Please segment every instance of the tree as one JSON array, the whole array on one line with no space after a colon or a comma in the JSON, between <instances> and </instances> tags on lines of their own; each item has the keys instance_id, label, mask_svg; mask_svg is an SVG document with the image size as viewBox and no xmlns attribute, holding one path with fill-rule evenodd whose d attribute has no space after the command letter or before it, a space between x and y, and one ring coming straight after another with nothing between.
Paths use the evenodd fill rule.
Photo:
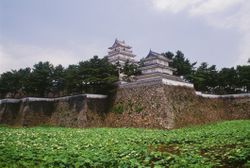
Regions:
<instances>
[{"instance_id":1,"label":"tree","mask_svg":"<svg viewBox=\"0 0 250 168\"><path fill-rule=\"evenodd\" d=\"M186 80L191 81L191 76L193 73L195 68L196 62L192 63L188 60L190 59L185 58L184 54L180 51L178 50L175 55L171 52L169 51L162 54L162 55L171 60L173 61L171 63L170 61L170 66L176 69L176 72L175 70L174 75L181 76L183 76Z\"/></svg>"},{"instance_id":2,"label":"tree","mask_svg":"<svg viewBox=\"0 0 250 168\"><path fill-rule=\"evenodd\" d=\"M217 90L217 94L231 94L236 92L237 82L238 82L237 73L233 66L232 68L223 68L219 71L218 76L218 82L219 88Z\"/></svg>"},{"instance_id":3,"label":"tree","mask_svg":"<svg viewBox=\"0 0 250 168\"><path fill-rule=\"evenodd\" d=\"M128 77L130 77L134 75L139 75L141 73L139 69L139 66L134 63L132 63L127 60L125 63L125 64L122 69L122 72Z\"/></svg>"},{"instance_id":4,"label":"tree","mask_svg":"<svg viewBox=\"0 0 250 168\"><path fill-rule=\"evenodd\" d=\"M193 74L191 77L192 81L193 82L196 89L200 91L203 91L211 93L215 93L215 89L218 85L218 80L217 82L218 75L217 75L218 73L215 65L213 65L209 67L207 63L205 62L203 62L197 69Z\"/></svg>"},{"instance_id":5,"label":"tree","mask_svg":"<svg viewBox=\"0 0 250 168\"><path fill-rule=\"evenodd\" d=\"M82 87L85 92L96 93L103 93L107 94L113 86L113 83L117 81L118 79L118 72L116 66L109 63L107 58L99 59L98 56L94 56L93 58L88 61L80 62L79 65L79 71L81 83Z\"/></svg>"},{"instance_id":6,"label":"tree","mask_svg":"<svg viewBox=\"0 0 250 168\"><path fill-rule=\"evenodd\" d=\"M207 91L206 84L205 85L206 77L206 73L208 65L207 63L203 62L197 69L192 76L192 81L194 84L194 88L195 86L196 90L203 91Z\"/></svg>"},{"instance_id":7,"label":"tree","mask_svg":"<svg viewBox=\"0 0 250 168\"><path fill-rule=\"evenodd\" d=\"M64 75L65 85L65 89L64 89L68 95L73 93L73 94L77 93L81 93L81 86L79 70L79 66L77 65L69 65L67 69L65 71Z\"/></svg>"},{"instance_id":8,"label":"tree","mask_svg":"<svg viewBox=\"0 0 250 168\"><path fill-rule=\"evenodd\" d=\"M30 68L27 68L23 69L19 69L16 73L16 78L18 82L17 82L19 86L18 86L20 94L24 96L27 95L31 94L30 93L30 82L31 70Z\"/></svg>"},{"instance_id":9,"label":"tree","mask_svg":"<svg viewBox=\"0 0 250 168\"><path fill-rule=\"evenodd\" d=\"M16 97L17 94L19 94L19 96L23 95L27 95L27 92L28 94L30 89L29 86L29 80L31 72L31 70L30 68L26 68L24 69L19 69L18 71L14 70L7 72L2 74L0 80L0 92L1 97L5 97L7 93L9 93L11 97Z\"/></svg>"},{"instance_id":10,"label":"tree","mask_svg":"<svg viewBox=\"0 0 250 168\"><path fill-rule=\"evenodd\" d=\"M63 66L61 65L56 66L53 70L52 79L53 79L52 82L52 92L55 94L57 94L61 95L64 90L65 84L65 70Z\"/></svg>"},{"instance_id":11,"label":"tree","mask_svg":"<svg viewBox=\"0 0 250 168\"><path fill-rule=\"evenodd\" d=\"M42 96L47 96L47 95L52 89L53 83L52 85L53 77L53 65L48 62L39 62L39 63L34 65L33 67L33 71L31 75L30 82L31 87L30 88L32 92L34 95L44 97Z\"/></svg>"},{"instance_id":12,"label":"tree","mask_svg":"<svg viewBox=\"0 0 250 168\"><path fill-rule=\"evenodd\" d=\"M173 59L174 58L174 54L171 52L169 51L162 54L162 55L169 59Z\"/></svg>"},{"instance_id":13,"label":"tree","mask_svg":"<svg viewBox=\"0 0 250 168\"><path fill-rule=\"evenodd\" d=\"M186 58L185 58L183 53L182 52L178 50L176 53L176 54L173 59L173 64L172 62L173 67L177 69L177 71L173 74L180 76L184 76L187 80L192 73L195 65L196 65L196 61L195 63L190 63L190 61Z\"/></svg>"},{"instance_id":14,"label":"tree","mask_svg":"<svg viewBox=\"0 0 250 168\"><path fill-rule=\"evenodd\" d=\"M0 84L0 88L1 96L5 98L8 93L12 93L13 95L13 96L18 92L19 86L18 81L16 75L16 71L10 71L3 73L1 76Z\"/></svg>"},{"instance_id":15,"label":"tree","mask_svg":"<svg viewBox=\"0 0 250 168\"><path fill-rule=\"evenodd\" d=\"M237 66L237 69L236 69L238 76L239 81L238 83L238 87L242 88L243 92L250 92L250 65L246 66Z\"/></svg>"},{"instance_id":16,"label":"tree","mask_svg":"<svg viewBox=\"0 0 250 168\"><path fill-rule=\"evenodd\" d=\"M211 93L215 93L216 86L217 88L218 86L218 72L216 68L216 65L211 65L208 69L206 81L206 84L209 92Z\"/></svg>"}]
</instances>

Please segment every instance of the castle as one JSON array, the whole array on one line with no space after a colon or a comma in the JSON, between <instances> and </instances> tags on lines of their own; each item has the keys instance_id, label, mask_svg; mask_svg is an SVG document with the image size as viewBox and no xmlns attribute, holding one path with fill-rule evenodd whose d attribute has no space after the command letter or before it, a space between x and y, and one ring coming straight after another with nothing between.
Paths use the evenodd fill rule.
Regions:
<instances>
[{"instance_id":1,"label":"castle","mask_svg":"<svg viewBox=\"0 0 250 168\"><path fill-rule=\"evenodd\" d=\"M178 128L190 125L202 124L224 120L246 119L250 119L250 94L220 95L212 95L196 92L191 83L188 83L179 77L173 75L174 69L169 66L170 60L160 54L150 50L148 55L145 57L143 66L141 67L142 75L136 76L136 80L131 82L120 82L115 92L112 96L93 94L85 94L55 98L33 98L29 97L21 99L6 99L0 100L0 124L5 124L17 126L25 126L48 125L72 127L136 127L169 129ZM118 61L122 67L128 61L132 63L136 63L134 54L131 46L126 45L124 41L115 40L115 42L106 56L111 63L115 65Z\"/></svg>"},{"instance_id":2,"label":"castle","mask_svg":"<svg viewBox=\"0 0 250 168\"><path fill-rule=\"evenodd\" d=\"M132 63L135 63L134 57L137 56L133 54L132 47L128 45L125 44L125 41L119 41L117 38L112 46L107 49L111 50L107 53L109 54L105 57L107 57L110 63L114 64L118 63L122 65L122 66L124 65L126 61L128 61Z\"/></svg>"},{"instance_id":3,"label":"castle","mask_svg":"<svg viewBox=\"0 0 250 168\"><path fill-rule=\"evenodd\" d=\"M173 75L176 70L176 69L169 66L169 63L173 61L169 59L163 55L153 51L152 52L151 48L148 54L143 60L143 66L140 67L142 74L138 76L136 76L136 80L135 81L131 83L122 82L121 81L120 86L139 84L150 82L154 81L159 80L168 84L180 85L184 86L193 87L193 85L189 83L188 83L181 78ZM126 44L124 40L122 41L116 39L114 43L111 47L107 48L111 51L108 51L108 55L104 56L108 58L109 62L113 64L117 64L123 67L127 61L130 63L134 63L138 64L138 63L135 59L136 55L134 53L133 55L132 47Z\"/></svg>"}]
</instances>

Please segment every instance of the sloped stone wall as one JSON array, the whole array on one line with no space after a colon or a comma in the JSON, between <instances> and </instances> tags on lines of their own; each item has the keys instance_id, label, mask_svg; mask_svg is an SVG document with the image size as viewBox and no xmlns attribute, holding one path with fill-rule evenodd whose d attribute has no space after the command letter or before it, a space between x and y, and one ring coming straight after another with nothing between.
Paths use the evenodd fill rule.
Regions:
<instances>
[{"instance_id":1,"label":"sloped stone wall","mask_svg":"<svg viewBox=\"0 0 250 168\"><path fill-rule=\"evenodd\" d=\"M106 123L110 126L123 127L123 126L128 127L135 127L158 128L172 128L174 123L173 122L173 116L174 116L170 101L168 97L164 96L164 89L161 84L156 84L149 86L136 87L126 88L122 88L118 89L116 96L114 98L114 102L110 111L107 115L106 119Z\"/></svg>"},{"instance_id":2,"label":"sloped stone wall","mask_svg":"<svg viewBox=\"0 0 250 168\"><path fill-rule=\"evenodd\" d=\"M131 87L118 88L117 93L113 96L111 102L106 98L95 95L88 96L84 95L73 96L69 97L52 99L28 98L21 100L4 100L0 101L0 124L6 124L16 126L25 126L48 125L71 127L133 127L156 128L170 129L183 127L191 125L202 124L224 120L245 119L250 119L250 97L222 97L212 98L204 97L196 94L194 89L190 87L176 86L166 85L160 82L155 81L141 85L135 85Z\"/></svg>"},{"instance_id":3,"label":"sloped stone wall","mask_svg":"<svg viewBox=\"0 0 250 168\"><path fill-rule=\"evenodd\" d=\"M250 119L250 97L232 98L206 98L196 95L195 90L189 87L165 85L161 83L152 83L154 84L140 85L131 87L119 88L116 95L114 98L113 106L105 119L108 126L119 127L131 127L129 126L137 127L160 128L169 129L182 127L190 125L202 124L224 120L243 119Z\"/></svg>"},{"instance_id":4,"label":"sloped stone wall","mask_svg":"<svg viewBox=\"0 0 250 168\"><path fill-rule=\"evenodd\" d=\"M105 113L106 99L102 98L94 97L90 98L86 95L78 95L64 98L50 99L39 99L33 98L20 100L10 101L2 101L0 104L0 124L4 124L16 126L27 126L46 125L50 125L72 127L89 127L98 125L98 123L102 123L103 118L101 114ZM96 106L92 107L94 103Z\"/></svg>"}]
</instances>

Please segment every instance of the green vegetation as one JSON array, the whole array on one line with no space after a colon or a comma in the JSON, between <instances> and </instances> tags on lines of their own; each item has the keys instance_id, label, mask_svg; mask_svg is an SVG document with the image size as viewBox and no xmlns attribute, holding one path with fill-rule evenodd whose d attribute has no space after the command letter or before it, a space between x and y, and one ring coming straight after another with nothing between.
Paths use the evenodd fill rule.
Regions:
<instances>
[{"instance_id":1,"label":"green vegetation","mask_svg":"<svg viewBox=\"0 0 250 168\"><path fill-rule=\"evenodd\" d=\"M250 167L250 121L245 121L231 121L196 127L174 130L171 131L128 128L98 128L84 129L68 128L46 127L24 128L16 128L0 127L0 167Z\"/></svg>"},{"instance_id":2,"label":"green vegetation","mask_svg":"<svg viewBox=\"0 0 250 168\"><path fill-rule=\"evenodd\" d=\"M139 113L143 111L144 108L139 104L136 104L135 107L135 112Z\"/></svg>"},{"instance_id":3,"label":"green vegetation","mask_svg":"<svg viewBox=\"0 0 250 168\"><path fill-rule=\"evenodd\" d=\"M171 66L176 68L175 75L179 76L183 76L186 80L194 84L196 90L208 93L221 94L245 93L250 93L250 65L245 65L229 68L223 68L219 70L216 69L216 65L209 66L206 62L203 62L197 67L194 66L198 63L197 62L191 63L189 59L185 57L181 51L177 51L176 54L169 52L163 53L164 56L168 58L173 60Z\"/></svg>"},{"instance_id":4,"label":"green vegetation","mask_svg":"<svg viewBox=\"0 0 250 168\"><path fill-rule=\"evenodd\" d=\"M118 79L118 72L125 74L122 79L129 82L134 80L134 76L141 73L138 67L143 66L143 59L141 59L138 65L127 61L122 68L118 61L116 65L111 65L105 57L101 59L95 56L88 60L80 62L75 65L69 65L66 69L62 65L54 66L48 62L40 62L32 67L34 68L27 68L6 72L0 75L0 98L11 97L24 97L29 96L50 97L54 97L74 94L89 93L109 94L114 92L115 87L114 84ZM195 68L196 62L192 63L187 59L181 51L177 51L176 54L169 52L163 53L164 56L174 61L169 65L176 68L175 75L184 77L188 81L194 84L196 90L208 93L222 94L241 93L246 93L250 92L250 65L239 66L230 68L222 68L221 70L217 70L215 65L210 66L204 62L199 66Z\"/></svg>"},{"instance_id":5,"label":"green vegetation","mask_svg":"<svg viewBox=\"0 0 250 168\"><path fill-rule=\"evenodd\" d=\"M0 74L0 98L11 97L25 97L29 96L50 97L54 97L74 94L89 93L108 94L112 94L115 88L114 84L118 79L118 71L119 71L127 75L127 81L132 76L140 73L137 65L133 63L126 62L123 68L119 64L113 65L108 62L107 58L98 58L98 56L94 56L94 57L86 61L82 61L75 65L69 65L66 69L62 65L54 66L48 62L40 62L34 65L33 68L29 68L14 70Z\"/></svg>"},{"instance_id":6,"label":"green vegetation","mask_svg":"<svg viewBox=\"0 0 250 168\"><path fill-rule=\"evenodd\" d=\"M114 105L111 111L118 114L122 114L124 111L123 105L121 104L116 104L118 105Z\"/></svg>"},{"instance_id":7,"label":"green vegetation","mask_svg":"<svg viewBox=\"0 0 250 168\"><path fill-rule=\"evenodd\" d=\"M80 62L76 65L70 65L65 69L62 65L54 66L48 62L40 62L34 65L32 69L31 68L19 69L18 71L14 70L1 74L0 79L0 98L4 98L7 94L9 97L18 97L33 96L46 97L51 96L60 96L74 94L87 93L91 93L108 94L112 91L114 87L114 82L118 81L118 72L116 67L108 62L107 58L103 58L101 59L95 56L89 60Z\"/></svg>"}]
</instances>

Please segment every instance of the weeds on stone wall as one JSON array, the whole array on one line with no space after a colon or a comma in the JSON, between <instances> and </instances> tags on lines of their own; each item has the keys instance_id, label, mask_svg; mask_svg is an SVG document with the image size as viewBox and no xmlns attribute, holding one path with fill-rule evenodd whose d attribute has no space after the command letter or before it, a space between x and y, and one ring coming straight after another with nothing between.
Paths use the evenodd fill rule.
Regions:
<instances>
[{"instance_id":1,"label":"weeds on stone wall","mask_svg":"<svg viewBox=\"0 0 250 168\"><path fill-rule=\"evenodd\" d=\"M128 100L128 106L130 112L133 108L133 104L131 99Z\"/></svg>"},{"instance_id":2,"label":"weeds on stone wall","mask_svg":"<svg viewBox=\"0 0 250 168\"><path fill-rule=\"evenodd\" d=\"M122 104L116 104L118 105L114 105L112 109L112 112L119 114L122 114L124 112L124 108Z\"/></svg>"},{"instance_id":3,"label":"weeds on stone wall","mask_svg":"<svg viewBox=\"0 0 250 168\"><path fill-rule=\"evenodd\" d=\"M144 108L139 104L138 104L136 105L135 106L135 112L139 113L143 111Z\"/></svg>"}]
</instances>

